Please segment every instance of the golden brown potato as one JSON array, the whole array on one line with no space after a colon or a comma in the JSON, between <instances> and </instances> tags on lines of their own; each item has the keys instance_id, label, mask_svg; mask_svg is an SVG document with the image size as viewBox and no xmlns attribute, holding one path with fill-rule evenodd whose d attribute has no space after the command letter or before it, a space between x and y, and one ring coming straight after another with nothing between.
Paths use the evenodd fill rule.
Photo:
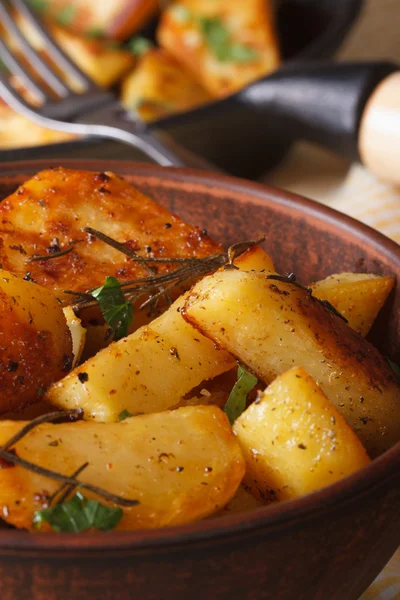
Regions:
<instances>
[{"instance_id":1,"label":"golden brown potato","mask_svg":"<svg viewBox=\"0 0 400 600\"><path fill-rule=\"evenodd\" d=\"M393 277L387 277L370 274L342 273L331 276L310 285L313 295L320 299L329 301L347 320L349 325L365 337L368 333L374 321L385 302L396 281Z\"/></svg>"},{"instance_id":2,"label":"golden brown potato","mask_svg":"<svg viewBox=\"0 0 400 600\"><path fill-rule=\"evenodd\" d=\"M162 14L158 32L159 45L164 48L181 63L186 66L213 96L222 97L234 92L277 68L279 63L279 55L276 36L274 31L272 11L269 2L265 0L217 0L206 2L202 0L182 0L174 3Z\"/></svg>"},{"instance_id":3,"label":"golden brown potato","mask_svg":"<svg viewBox=\"0 0 400 600\"><path fill-rule=\"evenodd\" d=\"M211 101L212 97L194 78L191 73L187 72L175 59L162 50L154 49L147 52L140 60L139 64L127 77L123 83L121 101L128 110L133 110L143 121L150 121L164 117L170 114L186 111Z\"/></svg>"},{"instance_id":4,"label":"golden brown potato","mask_svg":"<svg viewBox=\"0 0 400 600\"><path fill-rule=\"evenodd\" d=\"M72 347L71 336L61 307L55 296L49 291L35 284L25 281L2 269L0 273L0 376L1 380L0 401L0 413L22 408L41 398L49 384L60 378L71 369L72 362Z\"/></svg>"},{"instance_id":5,"label":"golden brown potato","mask_svg":"<svg viewBox=\"0 0 400 600\"><path fill-rule=\"evenodd\" d=\"M230 355L217 347L181 318L180 310L186 300L184 294L166 312L146 326L141 328L134 333L102 350L49 389L45 399L59 408L84 408L87 418L107 422L116 420L121 411L127 409L131 414L157 412L188 404L205 404L214 403L223 406L235 381L228 376L219 390L212 380L235 367L235 362ZM234 261L238 268L248 269L271 266L271 259L260 247L254 247Z\"/></svg>"},{"instance_id":6,"label":"golden brown potato","mask_svg":"<svg viewBox=\"0 0 400 600\"><path fill-rule=\"evenodd\" d=\"M22 147L30 147L71 140L77 136L44 128L40 126L14 111L13 109L0 99L0 149L10 149Z\"/></svg>"},{"instance_id":7,"label":"golden brown potato","mask_svg":"<svg viewBox=\"0 0 400 600\"><path fill-rule=\"evenodd\" d=\"M97 173L60 168L42 171L27 181L14 193L0 203L0 235L3 241L0 251L0 265L23 278L29 270L31 278L44 287L53 290L57 296L71 304L72 297L64 295L62 291L68 289L83 291L103 285L107 276L115 276L122 282L144 276L148 274L142 267L122 254L82 231L84 226L92 226L126 245L140 255L147 257L202 257L221 252L221 247L197 227L185 223L177 216L157 204L121 178L111 173ZM47 255L56 245L61 251L73 247L72 252L56 259L25 264L26 258L36 255ZM177 267L169 264L159 266L159 273L165 273Z\"/></svg>"},{"instance_id":8,"label":"golden brown potato","mask_svg":"<svg viewBox=\"0 0 400 600\"><path fill-rule=\"evenodd\" d=\"M194 388L205 380L211 379L232 368L236 363L229 354L217 347L182 319L179 312L186 298L181 296L168 310L149 325L141 328L134 333L112 344L81 365L64 378L51 386L46 395L46 401L60 408L84 408L85 418L103 422L116 421L123 410L127 410L132 414L158 412L172 408L182 403L183 399Z\"/></svg>"},{"instance_id":9,"label":"golden brown potato","mask_svg":"<svg viewBox=\"0 0 400 600\"><path fill-rule=\"evenodd\" d=\"M269 383L277 376L293 366L303 366L315 380L360 438L370 456L374 457L392 446L400 438L400 392L398 383L386 361L375 348L304 289L294 284L274 280L257 273L246 273L236 270L226 270L205 278L194 286L182 312L185 318L203 333L235 356L265 383Z\"/></svg>"},{"instance_id":10,"label":"golden brown potato","mask_svg":"<svg viewBox=\"0 0 400 600\"><path fill-rule=\"evenodd\" d=\"M158 0L152 0L51 0L47 2L33 2L33 6L37 8L42 16L46 17L84 35L91 37L113 37L119 39L123 39L128 35L137 30L155 13L158 7Z\"/></svg>"},{"instance_id":11,"label":"golden brown potato","mask_svg":"<svg viewBox=\"0 0 400 600\"><path fill-rule=\"evenodd\" d=\"M55 40L70 58L90 77L100 86L108 87L117 82L119 78L135 64L135 58L131 52L118 47L106 40L91 38L86 38L48 21L48 27ZM18 13L15 17L16 22L33 47L47 59L45 42L30 23ZM61 75L66 76L60 69L55 63L54 67ZM10 37L9 41L13 46L13 41Z\"/></svg>"},{"instance_id":12,"label":"golden brown potato","mask_svg":"<svg viewBox=\"0 0 400 600\"><path fill-rule=\"evenodd\" d=\"M259 500L267 501L292 499L309 493L336 481L367 465L371 461L360 441L341 415L313 380L302 367L296 367L281 375L249 406L235 422L233 426L246 461L245 484Z\"/></svg>"},{"instance_id":13,"label":"golden brown potato","mask_svg":"<svg viewBox=\"0 0 400 600\"><path fill-rule=\"evenodd\" d=\"M140 501L139 505L123 509L124 515L116 528L121 530L158 527L181 524L200 519L216 512L233 497L244 475L244 461L237 441L223 412L216 407L184 407L175 411L129 418L120 423L108 424L81 422L58 424L42 424L14 446L18 456L48 469L70 475L85 462L89 463L79 478L86 483L92 483L115 494ZM60 483L17 467L0 470L0 508L3 518L16 527L31 529L34 512L43 508L46 498L60 488ZM24 422L2 421L0 425L0 444L2 445L23 426ZM82 488L83 493L89 498L100 499ZM51 527L46 524L42 528L47 530Z\"/></svg>"},{"instance_id":14,"label":"golden brown potato","mask_svg":"<svg viewBox=\"0 0 400 600\"><path fill-rule=\"evenodd\" d=\"M234 260L234 265L238 267L242 271L259 271L273 273L275 272L275 267L272 259L259 245L254 245Z\"/></svg>"},{"instance_id":15,"label":"golden brown potato","mask_svg":"<svg viewBox=\"0 0 400 600\"><path fill-rule=\"evenodd\" d=\"M52 26L51 30L54 37L60 46L73 61L91 78L99 85L103 87L109 87L115 84L135 63L135 58L131 52L117 47L104 40L83 38L67 30L57 26Z\"/></svg>"}]
</instances>

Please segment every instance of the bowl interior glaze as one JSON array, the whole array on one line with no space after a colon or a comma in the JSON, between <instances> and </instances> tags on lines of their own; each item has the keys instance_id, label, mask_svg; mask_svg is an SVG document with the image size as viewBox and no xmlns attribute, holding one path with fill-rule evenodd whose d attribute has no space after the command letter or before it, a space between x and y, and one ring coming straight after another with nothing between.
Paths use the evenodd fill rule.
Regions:
<instances>
[{"instance_id":1,"label":"bowl interior glaze","mask_svg":"<svg viewBox=\"0 0 400 600\"><path fill-rule=\"evenodd\" d=\"M364 225L314 202L279 190L229 177L124 162L64 160L62 166L99 171L110 170L120 175L187 221L207 229L208 233L226 246L236 242L266 234L265 248L273 257L280 272L294 272L302 283L309 283L336 272L352 271L394 275L400 279L400 249L398 245ZM61 566L66 558L78 570L77 560L89 561L98 555L136 559L132 564L140 564L140 555L150 561L159 552L176 548L208 553L212 556L225 543L238 548L252 539L274 539L282 530L282 543L291 544L284 529L293 526L297 532L319 518L332 520L346 514L355 498L363 499L383 485L400 495L400 443L365 469L342 481L301 499L263 508L248 514L238 514L185 526L153 531L100 534L60 535L30 534L8 530L0 531L0 557L11 559L17 553L40 563L59 557ZM352 567L352 582L337 588L342 596L325 593L326 588L318 582L316 599L352 598L366 588L393 552L400 540L400 532L399 526L378 552L364 561L367 568ZM384 353L398 360L400 293L397 286L370 336ZM4 198L38 170L59 165L59 159L26 163L2 163L0 180L0 198ZM175 583L166 590L165 598L180 597ZM239 597L248 598L273 597L268 595L247 595L243 592ZM210 593L209 598L226 598L222 592ZM138 597L157 598L151 584L148 595ZM30 599L45 598L34 593ZM117 598L131 597L122 593ZM297 576L293 567L293 582ZM27 589L34 590L32 582ZM292 597L282 593L281 598Z\"/></svg>"}]
</instances>

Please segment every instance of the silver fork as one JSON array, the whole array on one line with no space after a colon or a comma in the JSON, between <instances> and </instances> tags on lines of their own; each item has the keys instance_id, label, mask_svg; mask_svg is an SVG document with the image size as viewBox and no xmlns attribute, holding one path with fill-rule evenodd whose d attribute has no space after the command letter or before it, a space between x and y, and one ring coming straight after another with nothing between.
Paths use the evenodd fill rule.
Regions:
<instances>
[{"instance_id":1,"label":"silver fork","mask_svg":"<svg viewBox=\"0 0 400 600\"><path fill-rule=\"evenodd\" d=\"M216 170L215 166L179 145L162 132L150 132L146 125L131 118L113 94L100 88L75 65L65 54L31 9L21 0L0 0L0 21L18 47L19 51L30 65L32 72L24 68L10 44L0 38L0 58L7 69L0 68L0 96L16 111L38 124L48 128L82 136L93 136L117 140L132 146L157 163L164 166L185 166L210 170ZM28 41L12 17L12 11L19 11L43 38L46 46L46 52L52 62L58 65L66 76L62 79L50 64L41 57ZM39 107L26 100L10 82L10 75L16 75L28 92L40 101ZM68 82L72 80L77 83L82 91L78 93Z\"/></svg>"}]
</instances>

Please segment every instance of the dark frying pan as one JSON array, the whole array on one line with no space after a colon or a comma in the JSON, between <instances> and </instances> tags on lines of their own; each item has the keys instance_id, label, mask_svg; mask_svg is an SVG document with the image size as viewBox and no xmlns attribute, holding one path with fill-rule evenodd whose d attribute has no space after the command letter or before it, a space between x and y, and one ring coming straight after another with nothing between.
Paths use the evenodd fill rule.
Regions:
<instances>
[{"instance_id":1,"label":"dark frying pan","mask_svg":"<svg viewBox=\"0 0 400 600\"><path fill-rule=\"evenodd\" d=\"M201 127L206 113L201 109L156 122L151 126L156 130L166 130L182 145L203 156L221 168L240 176L255 178L281 158L292 142L293 132L287 130L280 120L273 118L263 128L268 130L268 135L258 135L253 102L243 94L238 104L228 100L207 106L208 115ZM297 64L301 61L313 61L330 57L340 45L357 17L363 4L363 0L277 0L277 23L282 55L288 66ZM72 142L0 152L0 160L25 160L34 158L75 157L138 159L143 157L135 150L114 142L95 142L91 140ZM271 76L279 79L279 74Z\"/></svg>"}]
</instances>

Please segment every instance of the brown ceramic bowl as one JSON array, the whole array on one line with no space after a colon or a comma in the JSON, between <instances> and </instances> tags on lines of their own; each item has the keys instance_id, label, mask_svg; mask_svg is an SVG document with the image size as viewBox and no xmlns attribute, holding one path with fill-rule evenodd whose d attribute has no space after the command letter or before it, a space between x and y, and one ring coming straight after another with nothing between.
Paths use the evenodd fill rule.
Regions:
<instances>
[{"instance_id":1,"label":"brown ceramic bowl","mask_svg":"<svg viewBox=\"0 0 400 600\"><path fill-rule=\"evenodd\" d=\"M0 530L0 600L128 600L197 600L261 600L357 600L383 567L400 543L400 447L399 443L365 469L331 486L308 496L251 512L162 530L95 534L30 534L13 530ZM388 239L360 223L308 200L271 188L227 177L127 163L91 161L62 161L68 167L115 171L185 219L202 227L225 244L267 233L265 248L273 255L280 270L293 270L302 281L316 280L334 272L363 270L400 276L400 248ZM374 332L375 339L383 352L393 357L400 338L398 317L400 294L398 285ZM2 164L0 180L0 197L4 197L34 172L59 161Z\"/></svg>"}]
</instances>

